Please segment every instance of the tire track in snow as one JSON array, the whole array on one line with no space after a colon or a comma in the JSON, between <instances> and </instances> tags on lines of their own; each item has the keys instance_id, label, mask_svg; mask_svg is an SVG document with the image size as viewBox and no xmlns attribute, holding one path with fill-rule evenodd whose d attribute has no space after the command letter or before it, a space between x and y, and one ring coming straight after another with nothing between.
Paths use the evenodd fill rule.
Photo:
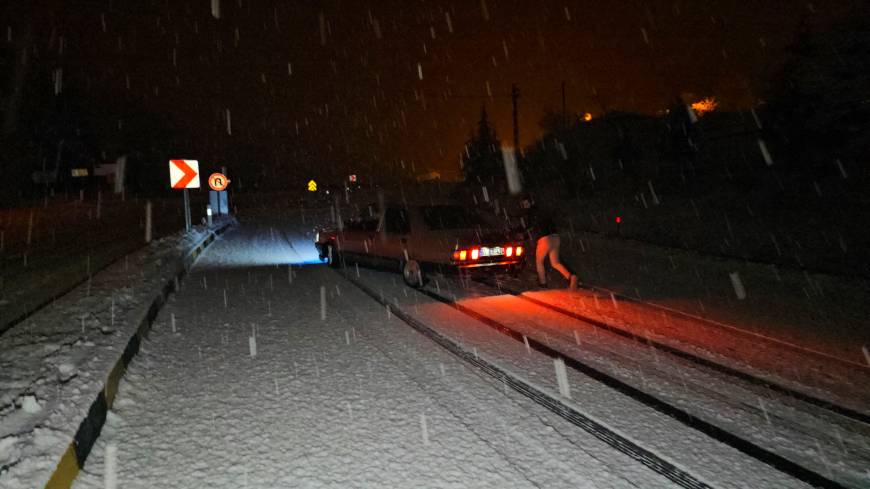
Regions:
<instances>
[{"instance_id":1,"label":"tire track in snow","mask_svg":"<svg viewBox=\"0 0 870 489\"><path fill-rule=\"evenodd\" d=\"M476 367L483 372L589 433L605 443L682 487L688 489L713 489L710 485L702 481L687 471L582 413L563 399L556 398L537 386L515 375L467 350L453 340L427 326L385 299L365 284L353 278L345 271L338 271L342 276L384 307L390 307L392 313L414 329L455 355ZM550 356L559 354L546 346L530 339L535 349ZM502 325L495 328L509 336L512 331ZM432 293L432 297L441 302L450 302ZM490 321L487 325L493 326Z\"/></svg>"},{"instance_id":2,"label":"tire track in snow","mask_svg":"<svg viewBox=\"0 0 870 489\"><path fill-rule=\"evenodd\" d=\"M653 348L692 363L738 379L796 399L839 415L848 419L870 425L870 415L848 407L796 390L775 382L699 356L649 338L640 336L613 325L526 295L519 291L501 287L501 291L506 292L513 296L571 318L591 325L616 335L646 344ZM485 282L480 282L488 286L492 285Z\"/></svg>"},{"instance_id":3,"label":"tire track in snow","mask_svg":"<svg viewBox=\"0 0 870 489\"><path fill-rule=\"evenodd\" d=\"M562 358L567 366L679 422L801 481L816 487L849 489L840 483L697 417L684 410L630 385L594 367L562 353L546 344L528 337L498 321L426 289L418 289L419 292L464 314L519 342L528 342L530 348L551 358ZM510 378L515 382L519 382L519 387L510 386L529 396L544 396L538 402L597 436L595 429L608 429L586 417L561 401L551 398L530 384L519 379L493 365L475 358L470 361L484 370L493 369L500 375ZM673 480L684 487L710 487L677 467L629 440L615 438L612 445L621 451L625 449L631 451L630 455L636 457L635 452L654 457L658 463L646 465L669 478L676 476ZM458 349L460 356L475 355L404 313L403 320L430 337L438 337L451 346L436 340L439 344L451 350ZM361 289L366 286L349 279ZM382 301L377 295L369 293L375 300ZM622 448L625 442L635 447ZM703 485L684 485L686 480L691 484ZM643 463L641 458L635 458Z\"/></svg>"},{"instance_id":4,"label":"tire track in snow","mask_svg":"<svg viewBox=\"0 0 870 489\"><path fill-rule=\"evenodd\" d=\"M363 339L373 333L378 335L377 340L369 339L368 344L400 369L405 377L416 384L421 391L427 393L430 399L470 432L475 434L478 439L512 466L521 466L515 470L533 487L549 487L545 480L541 485L531 479L535 474L527 473L530 467L524 466L524 460L493 442L486 432L487 427L479 428L469 421L464 421L470 414L462 411L462 407L443 402L437 392L430 395L434 383L445 389L449 389L452 396L459 395L470 405L480 406L496 402L489 393L478 396L476 392L463 389L461 383L448 383L439 378L437 372L431 372L431 376L425 379L422 370L407 371L407 361L419 361L415 354L406 350L407 345L393 335L377 330L367 329L359 333ZM626 475L616 474L617 468L613 465L618 462L604 460L591 451L581 446L569 437L555 430L572 447L581 451L583 455L611 470L630 486L637 487ZM531 442L542 456L552 456L550 451L553 447L544 447L532 436L522 437L515 433L507 433L502 419L503 432L504 436L510 436L511 440L519 440L525 450ZM353 303L346 303L335 313L347 323L352 324L362 317ZM511 404L535 421L550 426L545 419L531 412L528 406L511 399ZM488 382L492 378L476 369L466 371L463 366L463 373L469 373ZM345 311L348 307L353 309L355 321L345 316ZM504 394L495 384L489 383L492 389L498 392L500 399ZM598 487L586 481L581 483L583 487ZM562 462L557 460L562 471L569 470ZM404 353L405 358L394 358ZM493 406L494 410L503 406Z\"/></svg>"}]
</instances>

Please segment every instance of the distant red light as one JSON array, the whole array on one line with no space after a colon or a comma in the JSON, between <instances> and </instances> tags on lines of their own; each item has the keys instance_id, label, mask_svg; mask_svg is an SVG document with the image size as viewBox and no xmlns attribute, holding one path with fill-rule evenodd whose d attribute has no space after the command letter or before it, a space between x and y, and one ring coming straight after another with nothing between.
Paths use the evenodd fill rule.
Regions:
<instances>
[{"instance_id":1,"label":"distant red light","mask_svg":"<svg viewBox=\"0 0 870 489\"><path fill-rule=\"evenodd\" d=\"M621 216L616 216L615 221L617 224L621 223Z\"/></svg>"},{"instance_id":2,"label":"distant red light","mask_svg":"<svg viewBox=\"0 0 870 489\"><path fill-rule=\"evenodd\" d=\"M510 257L513 256L513 247L507 247L506 250L505 255L506 253L506 257Z\"/></svg>"},{"instance_id":3,"label":"distant red light","mask_svg":"<svg viewBox=\"0 0 870 489\"><path fill-rule=\"evenodd\" d=\"M479 249L475 249L477 248L471 250L471 259L474 260L478 260L479 258Z\"/></svg>"}]
</instances>

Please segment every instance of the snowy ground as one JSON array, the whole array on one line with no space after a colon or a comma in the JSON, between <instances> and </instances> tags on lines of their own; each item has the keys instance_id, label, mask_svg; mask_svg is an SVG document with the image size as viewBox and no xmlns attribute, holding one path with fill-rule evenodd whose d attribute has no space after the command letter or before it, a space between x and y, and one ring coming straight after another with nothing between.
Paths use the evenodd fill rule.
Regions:
<instances>
[{"instance_id":1,"label":"snowy ground","mask_svg":"<svg viewBox=\"0 0 870 489\"><path fill-rule=\"evenodd\" d=\"M789 396L779 395L652 349L645 342L623 338L517 297L475 284L464 288L449 280L438 279L444 295L458 297L460 306L481 314L637 388L764 448L828 476L860 485L869 481L864 469L870 461L870 430L866 424L798 402ZM767 361L754 364L736 362L728 355L722 355L637 328L637 315L627 316L622 310L633 306L629 302L615 307L623 320L613 320L614 307L608 297L594 300L588 292L540 291L525 294L537 301L567 307L637 334L639 338L649 338L672 345L724 365L735 367L800 391L852 405L865 412L870 400L866 387L870 379L866 373L822 358L804 357L798 380L793 379L795 369L790 361L800 357L793 351L755 342L753 356ZM716 460L732 457L702 443L697 444L669 419L658 419L580 374L571 377L571 389L580 392L575 398L586 411L649 444L679 460L693 459L707 471L715 472ZM517 354L524 348L520 342L513 349L493 348L499 334L492 330L470 334L469 319L451 318L435 322L441 330L462 338L463 343L477 347L539 383L557 389L550 362ZM415 303L414 307L421 311L420 316L432 319L443 317L443 313L432 313L441 305ZM724 346L749 344L738 336ZM743 476L759 473L752 469L738 472ZM818 388L822 379L831 390ZM714 481L725 474L710 474ZM757 365L775 367L766 371ZM705 449L716 455L705 456ZM648 313L639 317L650 320ZM665 427L670 434L659 432Z\"/></svg>"},{"instance_id":2,"label":"snowy ground","mask_svg":"<svg viewBox=\"0 0 870 489\"><path fill-rule=\"evenodd\" d=\"M197 228L191 232L163 238L128 256L10 329L0 336L0 465L0 488L38 487L45 484L106 380L109 371L118 359L157 294L178 270L183 255L206 236L206 229Z\"/></svg>"},{"instance_id":3,"label":"snowy ground","mask_svg":"<svg viewBox=\"0 0 870 489\"><path fill-rule=\"evenodd\" d=\"M312 221L322 217L305 210L276 211L266 208L246 210L242 227L225 235L209 249L157 318L153 332L132 364L102 434L75 486L106 487L106 475L115 475L121 487L674 487L673 482L459 359L415 331L346 279L359 281L392 305L447 337L468 352L521 380L715 488L803 487L807 485L575 371L567 372L571 398L560 397L552 359L437 301L404 286L398 274L350 266L343 275L319 264L311 240ZM0 381L0 488L42 486L130 335L143 306L172 270L173 258L202 235L160 242L94 278L90 291L83 287L0 337L3 354ZM436 275L427 287L537 340L724 429L850 487L864 487L870 480L870 430L867 426L659 354L641 344L610 335L489 285ZM867 413L870 400L868 369L853 358L834 359L828 345L846 345L839 331L814 354L785 327L766 330L666 315L644 304L613 300L606 292L526 291L528 298L594 317L638 334ZM632 249L645 259L635 279L639 286L676 293L683 287L650 280L650 269L662 263L679 270L685 263L653 248ZM606 286L607 252L597 253L599 273L584 276ZM693 255L695 274L730 264L708 263ZM498 281L514 290L527 288L528 276ZM767 293L779 307L791 308L788 297ZM118 468L105 472L106 460ZM760 340L761 332L777 341Z\"/></svg>"},{"instance_id":4,"label":"snowy ground","mask_svg":"<svg viewBox=\"0 0 870 489\"><path fill-rule=\"evenodd\" d=\"M117 477L122 487L182 486L187 487L672 487L671 482L502 385L481 375L408 327L334 271L316 264L306 225L291 220L250 222L207 251L180 292L161 314L150 339L121 388L116 408L76 487L103 487L107 445L117 454ZM611 338L486 287L464 288L453 278L438 277L429 288L456 294L463 304L509 323L644 389L822 473L861 486L870 450L866 428L721 379ZM716 487L806 487L803 483L652 410L574 371L568 378L575 408ZM386 300L492 362L550 392L558 392L552 361L470 318L404 286L396 274L351 267L347 274L383 294ZM564 291L535 293L539 299L565 303Z\"/></svg>"},{"instance_id":5,"label":"snowy ground","mask_svg":"<svg viewBox=\"0 0 870 489\"><path fill-rule=\"evenodd\" d=\"M764 447L839 480L866 482L870 432L865 424L849 422L793 404L790 399L742 386L651 350L644 345L616 339L585 324L570 320L511 296L480 288L472 284L469 290L450 279L435 278L429 290L440 289L443 295L457 296L462 304L563 352L586 362L666 401ZM759 464L691 430L620 395L579 373L569 372L571 389L582 410L669 458L686 464L716 487L792 487L797 481L779 482L769 467ZM408 292L397 275L361 269L360 274L383 294L442 332L526 378L555 390L557 384L550 358L527 353L522 343L504 340L503 335L428 298ZM844 389L856 396L849 399L866 409L866 383L853 379L857 385ZM565 302L565 291L533 292L534 297L555 303ZM779 356L780 350L768 346L767 355Z\"/></svg>"},{"instance_id":6,"label":"snowy ground","mask_svg":"<svg viewBox=\"0 0 870 489\"><path fill-rule=\"evenodd\" d=\"M333 271L323 266L294 267L292 279L281 257L299 253L295 261L309 261L314 251L299 234L291 237L294 246L271 237L270 228L250 226L226 237L207 252L174 301L165 308L148 343L121 389L116 409L77 487L103 487L103 462L107 443L117 446L118 482L123 487L483 487L671 487L669 482L591 437L575 433L577 429L477 373L412 330ZM320 287L326 292L326 319L321 317ZM240 261L253 258L254 266L239 266ZM251 356L251 341L256 341L256 356Z\"/></svg>"},{"instance_id":7,"label":"snowy ground","mask_svg":"<svg viewBox=\"0 0 870 489\"><path fill-rule=\"evenodd\" d=\"M714 321L825 353L855 363L857 368L870 366L870 285L863 279L808 273L797 270L737 260L714 258L694 252L652 245L635 241L582 232L566 233L566 261L572 266L583 282Z\"/></svg>"}]
</instances>

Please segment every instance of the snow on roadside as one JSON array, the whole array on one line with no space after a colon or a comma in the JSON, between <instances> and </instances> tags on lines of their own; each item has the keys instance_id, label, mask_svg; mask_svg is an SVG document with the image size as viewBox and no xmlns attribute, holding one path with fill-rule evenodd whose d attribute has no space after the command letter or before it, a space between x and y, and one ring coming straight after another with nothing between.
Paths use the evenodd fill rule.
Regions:
<instances>
[{"instance_id":1,"label":"snow on roadside","mask_svg":"<svg viewBox=\"0 0 870 489\"><path fill-rule=\"evenodd\" d=\"M563 242L563 260L576 271L582 282L700 317L706 318L861 364L868 365L861 346L870 347L870 321L867 314L870 301L870 285L863 279L811 273L757 263L714 257L690 251L664 247L636 241L579 231L565 234L570 238Z\"/></svg>"},{"instance_id":2,"label":"snow on roadside","mask_svg":"<svg viewBox=\"0 0 870 489\"><path fill-rule=\"evenodd\" d=\"M208 235L208 229L198 227L189 233L181 233L155 241L105 270L0 336L0 469L0 488L39 487L46 483L103 385L110 370L118 359L159 290L173 277L187 252Z\"/></svg>"},{"instance_id":3,"label":"snow on roadside","mask_svg":"<svg viewBox=\"0 0 870 489\"><path fill-rule=\"evenodd\" d=\"M0 333L18 322L25 316L64 294L87 280L88 276L95 274L143 246L144 228L144 203L134 199L126 201L106 198L103 203L104 209L99 220L94 214L94 206L88 203L56 201L45 207L26 209L6 209L0 220L0 299ZM153 202L155 210L152 231L153 238L161 238L175 233L182 227L177 204L166 199L160 199ZM32 242L28 245L28 238L32 233Z\"/></svg>"}]
</instances>

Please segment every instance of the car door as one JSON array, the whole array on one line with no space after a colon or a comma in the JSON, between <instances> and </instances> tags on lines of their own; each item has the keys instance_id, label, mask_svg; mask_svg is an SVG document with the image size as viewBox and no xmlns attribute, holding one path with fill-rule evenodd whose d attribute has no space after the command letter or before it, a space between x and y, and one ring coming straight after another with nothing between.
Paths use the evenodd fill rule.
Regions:
<instances>
[{"instance_id":1,"label":"car door","mask_svg":"<svg viewBox=\"0 0 870 489\"><path fill-rule=\"evenodd\" d=\"M378 231L381 219L381 213L379 212L376 204L368 204L362 213L360 228L361 232L361 253L367 256L377 256Z\"/></svg>"},{"instance_id":2,"label":"car door","mask_svg":"<svg viewBox=\"0 0 870 489\"><path fill-rule=\"evenodd\" d=\"M346 256L359 253L361 249L362 234L360 230L360 223L357 217L353 217L343 221L342 226L338 233L338 243L339 251Z\"/></svg>"},{"instance_id":3,"label":"car door","mask_svg":"<svg viewBox=\"0 0 870 489\"><path fill-rule=\"evenodd\" d=\"M382 221L382 228L378 245L378 255L388 260L394 261L401 261L406 259L406 250L409 244L409 238L411 231L411 222L408 209L397 206L386 206L384 213L384 217Z\"/></svg>"},{"instance_id":4,"label":"car door","mask_svg":"<svg viewBox=\"0 0 870 489\"><path fill-rule=\"evenodd\" d=\"M373 253L373 248L372 244L377 234L377 230L379 221L379 217L373 206L369 205L356 216L344 222L342 234L343 240L343 252L348 255L353 255L355 258L368 256Z\"/></svg>"}]
</instances>

